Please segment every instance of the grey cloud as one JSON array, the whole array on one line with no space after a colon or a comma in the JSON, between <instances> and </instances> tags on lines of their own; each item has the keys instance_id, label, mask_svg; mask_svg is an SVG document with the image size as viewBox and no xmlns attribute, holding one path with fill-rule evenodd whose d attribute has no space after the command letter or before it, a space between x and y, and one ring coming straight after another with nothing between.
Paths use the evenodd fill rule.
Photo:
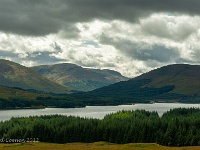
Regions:
<instances>
[{"instance_id":1,"label":"grey cloud","mask_svg":"<svg viewBox=\"0 0 200 150\"><path fill-rule=\"evenodd\" d=\"M97 48L101 47L98 45L99 44L95 42L90 40L86 40L82 42L82 44L87 45L91 45Z\"/></svg>"},{"instance_id":2,"label":"grey cloud","mask_svg":"<svg viewBox=\"0 0 200 150\"><path fill-rule=\"evenodd\" d=\"M197 49L192 52L192 56L190 57L192 57L192 61L189 63L194 63L192 64L196 63L200 63L200 58L199 60L200 56L200 49Z\"/></svg>"},{"instance_id":3,"label":"grey cloud","mask_svg":"<svg viewBox=\"0 0 200 150\"><path fill-rule=\"evenodd\" d=\"M20 63L21 61L21 60L18 55L20 55L15 53L14 53L10 51L0 50L0 57L1 59L5 59L12 60L12 61Z\"/></svg>"},{"instance_id":4,"label":"grey cloud","mask_svg":"<svg viewBox=\"0 0 200 150\"><path fill-rule=\"evenodd\" d=\"M7 57L12 58L18 57L18 54L13 53L13 52L2 50L0 50L0 57L5 58Z\"/></svg>"},{"instance_id":5,"label":"grey cloud","mask_svg":"<svg viewBox=\"0 0 200 150\"><path fill-rule=\"evenodd\" d=\"M147 34L148 35L154 35L158 37L171 39L175 40L180 41L187 39L189 36L197 31L199 27L198 22L200 21L197 18L189 21L191 18L187 17L183 18L179 17L177 17L175 21L175 19L168 18L168 16L163 17L154 15L140 22L142 32ZM171 24L170 26L167 24ZM192 20L192 24L191 22Z\"/></svg>"},{"instance_id":6,"label":"grey cloud","mask_svg":"<svg viewBox=\"0 0 200 150\"><path fill-rule=\"evenodd\" d=\"M64 61L63 59L59 59L51 55L53 53L45 51L43 52L36 52L28 54L28 56L24 59L27 60L37 62L37 64L53 64L58 63Z\"/></svg>"},{"instance_id":7,"label":"grey cloud","mask_svg":"<svg viewBox=\"0 0 200 150\"><path fill-rule=\"evenodd\" d=\"M155 45L151 46L146 48L140 47L140 45L135 44L134 46L132 43L132 48L129 48L129 50L125 50L123 51L127 54L126 55L138 60L145 61L147 62L152 60L160 63L167 63L171 61L173 61L173 62L180 57L180 55L178 51L172 48L166 48L165 46Z\"/></svg>"},{"instance_id":8,"label":"grey cloud","mask_svg":"<svg viewBox=\"0 0 200 150\"><path fill-rule=\"evenodd\" d=\"M167 48L163 45L151 45L144 43L138 42L140 43L136 43L126 40L121 40L119 39L116 41L104 35L102 35L100 41L104 44L110 44L112 45L122 53L128 56L128 57L132 57L133 59L145 61L153 60L159 62L168 62L172 60L175 61L180 57L179 51L173 48Z\"/></svg>"},{"instance_id":9,"label":"grey cloud","mask_svg":"<svg viewBox=\"0 0 200 150\"><path fill-rule=\"evenodd\" d=\"M54 45L55 43L54 48L57 52L62 52L62 50L60 46L58 46L60 45L55 42Z\"/></svg>"},{"instance_id":10,"label":"grey cloud","mask_svg":"<svg viewBox=\"0 0 200 150\"><path fill-rule=\"evenodd\" d=\"M71 23L63 23L62 27L60 28L61 32L60 30L59 35L63 38L71 39L76 38L80 37L79 36L79 34L80 30L75 26Z\"/></svg>"},{"instance_id":11,"label":"grey cloud","mask_svg":"<svg viewBox=\"0 0 200 150\"><path fill-rule=\"evenodd\" d=\"M76 19L78 13L84 19L98 18L107 19L120 19L130 21L134 21L138 19L138 17L140 17L144 15L149 15L149 13L158 12L180 13L195 14L199 14L200 12L199 7L200 1L198 0L189 0L191 1L185 0L108 0L79 0L73 1L75 0L69 0L68 3L71 9L76 8L76 10L80 10L75 13L74 14L74 15Z\"/></svg>"},{"instance_id":12,"label":"grey cloud","mask_svg":"<svg viewBox=\"0 0 200 150\"><path fill-rule=\"evenodd\" d=\"M200 63L200 62L196 61L194 61L182 58L178 58L175 62L175 63L180 64L195 64Z\"/></svg>"},{"instance_id":13,"label":"grey cloud","mask_svg":"<svg viewBox=\"0 0 200 150\"><path fill-rule=\"evenodd\" d=\"M78 34L78 29L76 32L72 33L76 28L74 27L74 23L81 22L86 22L90 21L94 19L113 20L117 19L132 22L137 21L141 17L147 16L152 13L157 12L184 13L193 15L200 14L200 8L199 10L200 0L0 0L0 30L5 32L9 32L19 34L39 36L45 35L58 32L63 30L67 33L65 37L76 37Z\"/></svg>"},{"instance_id":14,"label":"grey cloud","mask_svg":"<svg viewBox=\"0 0 200 150\"><path fill-rule=\"evenodd\" d=\"M81 66L86 67L90 67L99 68L100 66L99 62L94 60L74 60L73 63L74 63Z\"/></svg>"},{"instance_id":15,"label":"grey cloud","mask_svg":"<svg viewBox=\"0 0 200 150\"><path fill-rule=\"evenodd\" d=\"M149 49L141 49L134 51L133 49L133 54L131 54L135 57L134 58L145 61L150 60L155 60L159 62L169 62L170 60L174 60L179 57L179 53L176 50L164 47L164 46L155 45L153 46Z\"/></svg>"},{"instance_id":16,"label":"grey cloud","mask_svg":"<svg viewBox=\"0 0 200 150\"><path fill-rule=\"evenodd\" d=\"M0 59L5 59L10 60L15 62L20 63L22 59L20 57L19 59L19 54L11 52L12 51L0 50Z\"/></svg>"},{"instance_id":17,"label":"grey cloud","mask_svg":"<svg viewBox=\"0 0 200 150\"><path fill-rule=\"evenodd\" d=\"M20 34L35 35L41 35L49 33L57 32L60 26L56 23L56 19L52 18L51 18L45 14L41 9L41 11L26 3L22 4L18 1L14 1L8 0L9 4L4 0L0 2L0 22L1 20L0 29L3 31Z\"/></svg>"},{"instance_id":18,"label":"grey cloud","mask_svg":"<svg viewBox=\"0 0 200 150\"><path fill-rule=\"evenodd\" d=\"M86 60L88 61L80 60L74 60L74 62L72 63L74 63L81 66L85 67L94 68L98 68L99 69L103 67L103 68L107 67L105 68L116 68L116 66L117 68L116 63L112 62L103 62L103 63L98 61L92 60Z\"/></svg>"},{"instance_id":19,"label":"grey cloud","mask_svg":"<svg viewBox=\"0 0 200 150\"><path fill-rule=\"evenodd\" d=\"M63 59L59 59L51 55L52 53L46 51L44 52L38 52L28 53L26 57L20 58L19 56L20 54L15 53L8 51L0 50L0 58L7 59L9 59L13 61L18 63L22 63L24 61L32 61L38 64L51 64L58 63L64 61Z\"/></svg>"},{"instance_id":20,"label":"grey cloud","mask_svg":"<svg viewBox=\"0 0 200 150\"><path fill-rule=\"evenodd\" d=\"M61 15L60 14L60 9L57 9L62 6L62 7L66 8L65 3L59 0L58 1L57 3L52 0L33 0L35 1L29 0L4 0L0 1L0 30L3 31L8 32L25 35L29 35L40 36L52 33L56 33L62 29L64 26L66 31L70 31L73 27L73 25L68 22L66 21L68 20L63 20L63 16Z\"/></svg>"}]
</instances>

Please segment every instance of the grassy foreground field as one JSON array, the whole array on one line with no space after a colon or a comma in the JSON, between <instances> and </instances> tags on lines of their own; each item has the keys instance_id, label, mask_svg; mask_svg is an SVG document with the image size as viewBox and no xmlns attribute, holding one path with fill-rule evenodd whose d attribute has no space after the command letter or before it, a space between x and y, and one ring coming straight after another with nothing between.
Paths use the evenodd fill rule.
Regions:
<instances>
[{"instance_id":1,"label":"grassy foreground field","mask_svg":"<svg viewBox=\"0 0 200 150\"><path fill-rule=\"evenodd\" d=\"M0 150L199 150L200 148L200 146L188 147L167 147L152 143L148 144L141 143L143 144L136 143L134 144L114 144L103 142L97 142L95 143L79 143L61 144L43 143L31 143L13 144L0 144Z\"/></svg>"}]
</instances>

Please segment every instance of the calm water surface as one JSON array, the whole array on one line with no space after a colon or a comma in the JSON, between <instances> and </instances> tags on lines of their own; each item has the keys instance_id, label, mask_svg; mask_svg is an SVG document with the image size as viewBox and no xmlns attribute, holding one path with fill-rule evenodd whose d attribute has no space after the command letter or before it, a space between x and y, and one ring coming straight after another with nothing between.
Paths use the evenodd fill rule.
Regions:
<instances>
[{"instance_id":1,"label":"calm water surface","mask_svg":"<svg viewBox=\"0 0 200 150\"><path fill-rule=\"evenodd\" d=\"M73 115L71 116L76 116L92 118L97 118L101 119L107 114L113 113L122 110L129 110L144 109L150 111L157 111L160 116L165 112L173 108L178 108L182 107L186 108L193 107L200 108L200 104L191 104L173 103L156 103L152 104L141 104L129 105L109 106L88 106L84 108L70 108L64 109L66 108L54 108L36 109L32 109L12 110L0 110L0 121L3 121L8 120L12 117L22 117L46 115L59 114L68 116Z\"/></svg>"}]
</instances>

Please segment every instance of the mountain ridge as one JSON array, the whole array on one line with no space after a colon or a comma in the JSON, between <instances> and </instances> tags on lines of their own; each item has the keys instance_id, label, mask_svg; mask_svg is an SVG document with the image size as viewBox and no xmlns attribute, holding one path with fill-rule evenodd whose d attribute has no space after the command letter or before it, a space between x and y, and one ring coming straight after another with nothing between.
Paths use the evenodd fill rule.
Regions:
<instances>
[{"instance_id":1,"label":"mountain ridge","mask_svg":"<svg viewBox=\"0 0 200 150\"><path fill-rule=\"evenodd\" d=\"M81 97L87 102L89 102L89 105L95 103L99 105L108 105L106 104L114 105L125 104L140 103L163 102L171 102L194 103L199 103L200 101L200 65L178 64L170 65L155 69L151 71L134 78L127 81L123 81L104 87L86 93L78 94L77 98Z\"/></svg>"},{"instance_id":2,"label":"mountain ridge","mask_svg":"<svg viewBox=\"0 0 200 150\"><path fill-rule=\"evenodd\" d=\"M145 87L150 87L157 88L161 87L167 83L170 85L175 85L175 89L172 91L170 91L174 93L189 94L196 94L200 95L200 71L200 65L180 64L173 64L165 66L164 66L143 74L140 76L133 79L142 79L147 78L152 79L152 82Z\"/></svg>"},{"instance_id":3,"label":"mountain ridge","mask_svg":"<svg viewBox=\"0 0 200 150\"><path fill-rule=\"evenodd\" d=\"M55 94L43 95L42 93L39 95L31 94L30 90L24 91L16 89L2 88L4 90L8 89L12 91L6 95L5 94L7 100L2 100L6 103L1 104L1 98L0 101L0 106L10 106L10 97L12 102L12 107L18 106L22 107L23 106L39 105L51 107L63 107L67 108L72 107L81 107L95 105L114 105L127 104L142 103L165 102L170 102L193 103L200 103L200 75L200 66L198 65L178 64L174 64L155 69L151 71L134 78L126 81L122 81L87 92L81 92L70 94ZM31 98L37 101L27 101L21 101L29 95L33 97ZM9 72L11 70L9 65L8 67L3 67L2 72ZM68 68L73 72L73 68L77 66L75 64ZM11 98L8 94L12 94ZM42 70L45 72L47 70ZM17 98L15 98L14 93ZM61 74L64 72L60 72ZM22 100L20 99L22 96Z\"/></svg>"},{"instance_id":4,"label":"mountain ridge","mask_svg":"<svg viewBox=\"0 0 200 150\"><path fill-rule=\"evenodd\" d=\"M44 76L51 80L63 85L67 86L73 89L81 91L91 91L98 88L112 84L117 82L122 81L128 80L128 78L122 76L120 73L113 70L105 69L102 70L98 69L83 68L83 67L74 64L66 63L61 63L63 64L45 65L31 67L31 69Z\"/></svg>"},{"instance_id":5,"label":"mountain ridge","mask_svg":"<svg viewBox=\"0 0 200 150\"><path fill-rule=\"evenodd\" d=\"M8 60L0 59L0 85L3 86L12 87L16 87L28 90L35 90L42 91L48 93L69 93L70 91L71 90L67 87L62 86L64 85L60 85L49 80L37 73L29 68L13 62Z\"/></svg>"}]
</instances>

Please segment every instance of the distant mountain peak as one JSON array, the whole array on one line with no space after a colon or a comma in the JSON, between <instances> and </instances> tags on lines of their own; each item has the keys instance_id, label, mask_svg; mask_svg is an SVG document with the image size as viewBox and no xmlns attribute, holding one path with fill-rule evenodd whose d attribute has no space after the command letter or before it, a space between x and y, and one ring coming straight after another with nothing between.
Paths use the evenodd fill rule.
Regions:
<instances>
[{"instance_id":1,"label":"distant mountain peak","mask_svg":"<svg viewBox=\"0 0 200 150\"><path fill-rule=\"evenodd\" d=\"M124 81L129 79L125 77L124 77L119 73L115 71L106 69L100 70L101 69L96 69L84 68L80 66L74 64L68 63L63 63L61 64L49 65L45 65L32 67L33 70L46 77L51 80L69 87L75 90L84 91L89 91L105 86L121 81Z\"/></svg>"}]
</instances>

